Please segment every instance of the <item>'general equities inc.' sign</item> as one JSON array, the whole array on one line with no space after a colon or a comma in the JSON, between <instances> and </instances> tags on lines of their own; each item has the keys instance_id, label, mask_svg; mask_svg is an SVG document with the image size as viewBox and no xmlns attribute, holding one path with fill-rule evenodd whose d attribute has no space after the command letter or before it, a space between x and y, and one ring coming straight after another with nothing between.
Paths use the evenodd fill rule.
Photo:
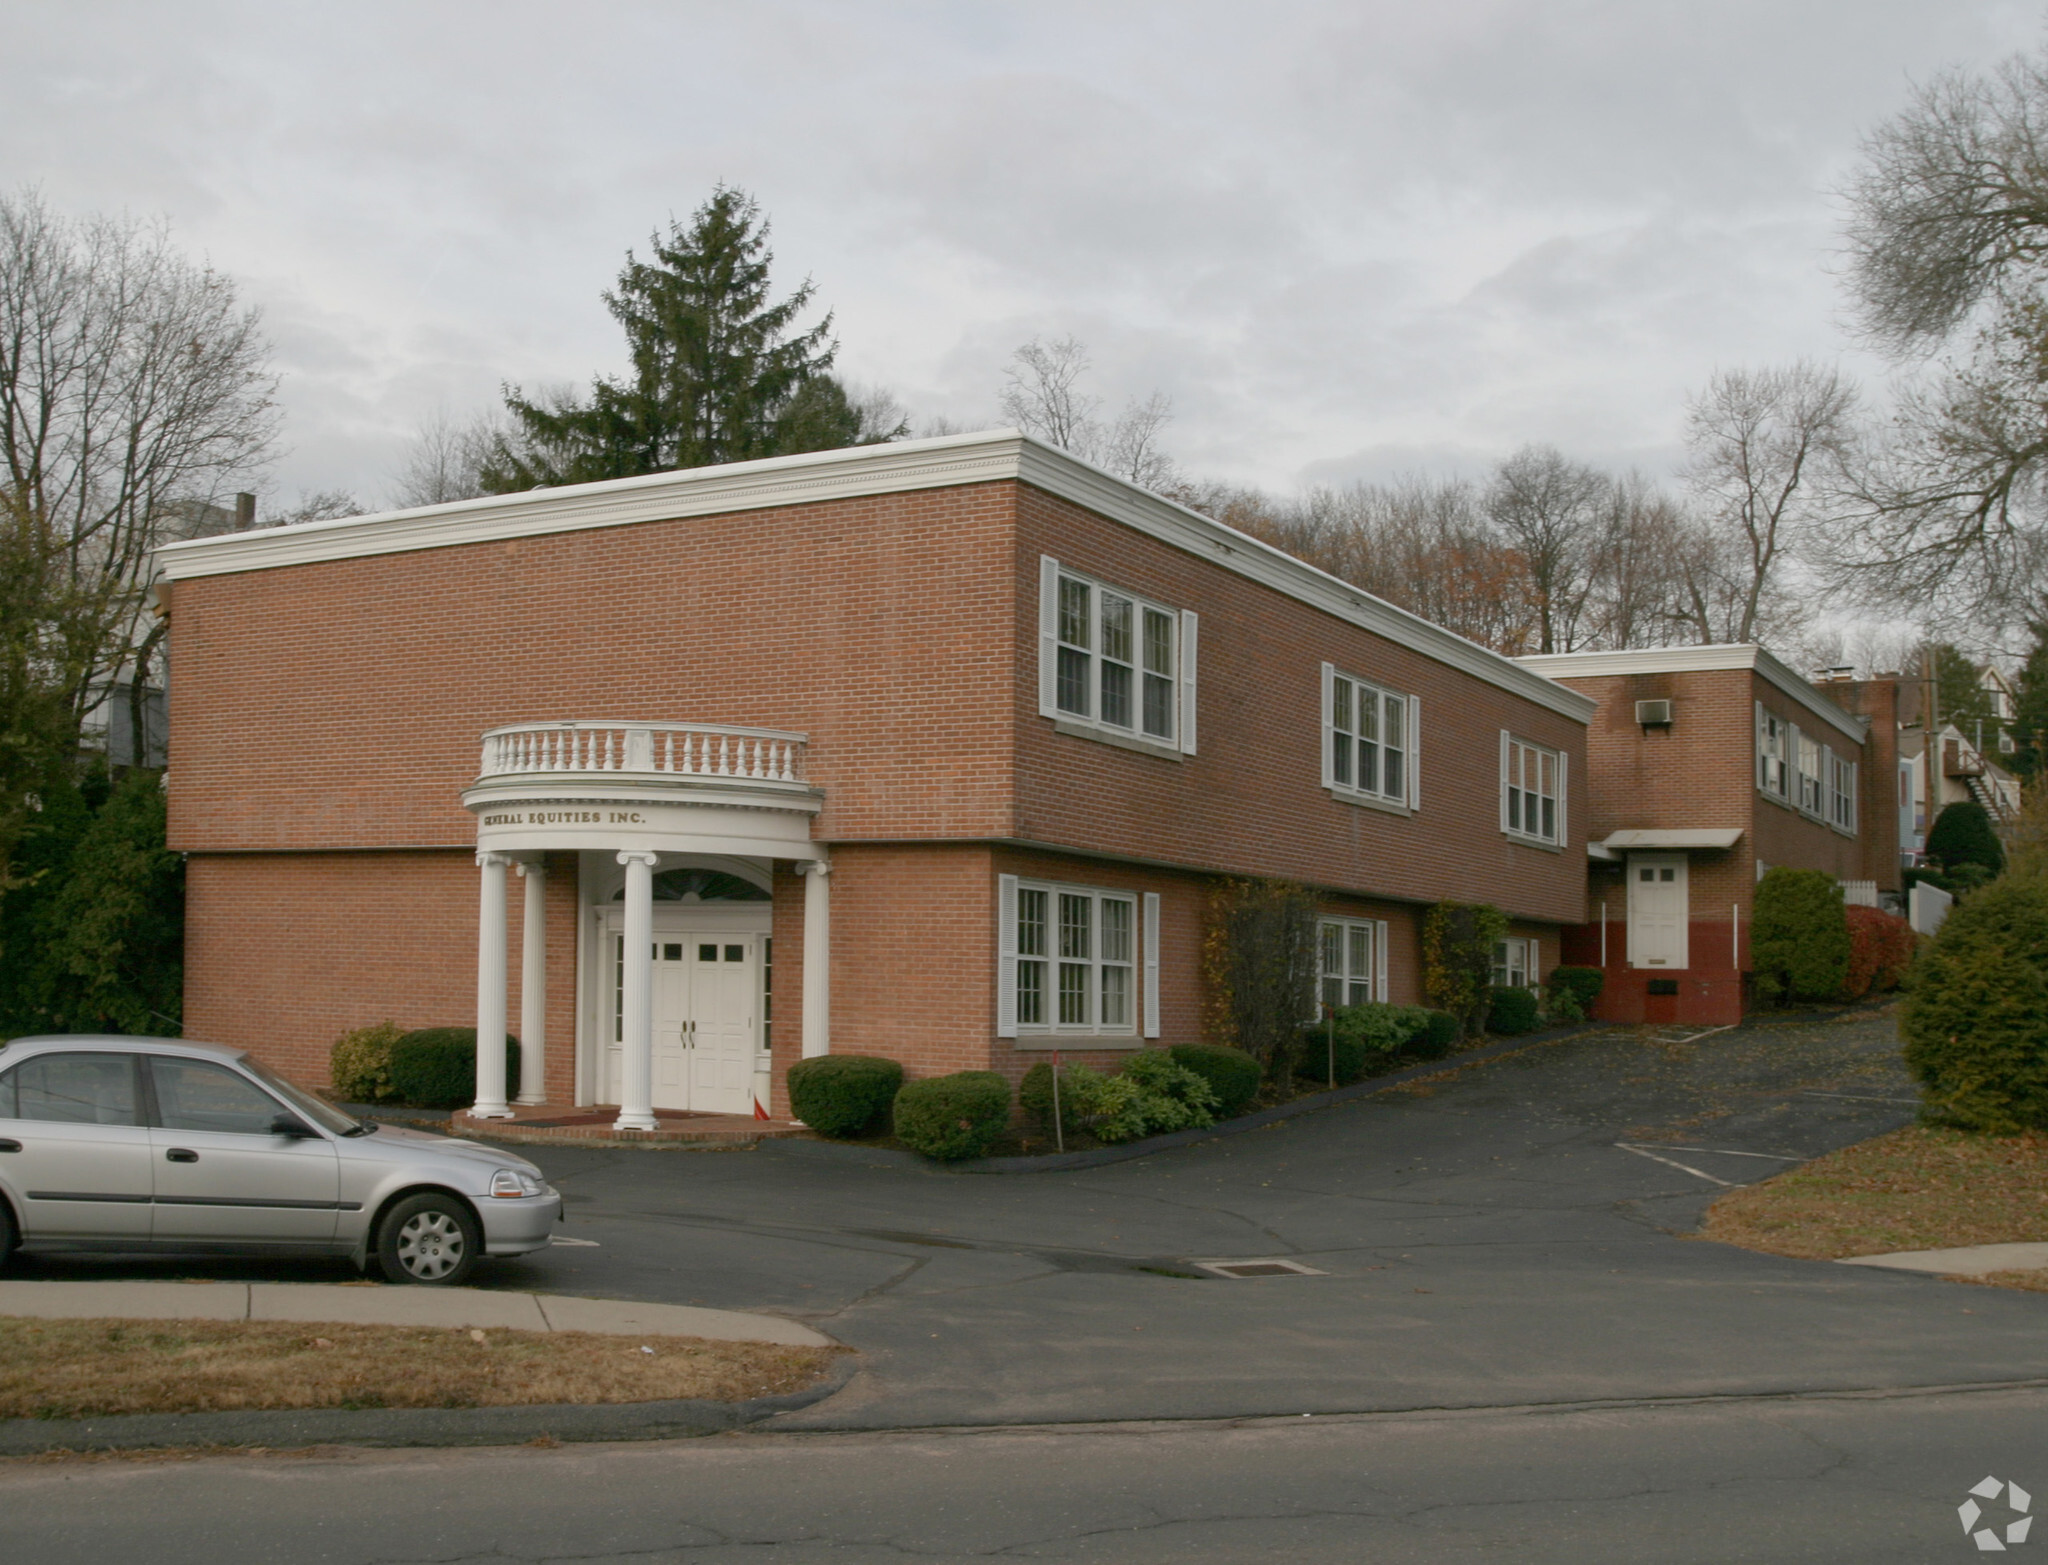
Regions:
<instances>
[{"instance_id":1,"label":"'general equities inc.' sign","mask_svg":"<svg viewBox=\"0 0 2048 1565\"><path fill-rule=\"evenodd\" d=\"M645 812L634 810L575 810L500 811L483 815L480 823L487 827L532 827L566 825L616 825L639 826L649 824Z\"/></svg>"}]
</instances>

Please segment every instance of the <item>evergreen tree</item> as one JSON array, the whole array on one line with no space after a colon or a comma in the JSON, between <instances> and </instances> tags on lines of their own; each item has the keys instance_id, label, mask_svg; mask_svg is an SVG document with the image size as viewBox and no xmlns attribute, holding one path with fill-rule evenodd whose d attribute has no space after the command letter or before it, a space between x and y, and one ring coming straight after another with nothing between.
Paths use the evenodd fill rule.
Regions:
<instances>
[{"instance_id":1,"label":"evergreen tree","mask_svg":"<svg viewBox=\"0 0 2048 1565\"><path fill-rule=\"evenodd\" d=\"M747 193L720 185L686 226L672 221L668 235L653 234L649 261L631 254L605 302L625 332L632 369L628 378L599 377L588 402L566 395L536 401L509 389L505 400L515 426L482 463L481 482L487 493L607 479L834 447L859 439L859 413L827 373L837 352L829 315L812 329L791 333L815 291L808 279L779 304L770 302L768 225Z\"/></svg>"},{"instance_id":2,"label":"evergreen tree","mask_svg":"<svg viewBox=\"0 0 2048 1565\"><path fill-rule=\"evenodd\" d=\"M2011 727L2017 742L2017 751L2011 762L2014 772L2031 782L2036 782L2048 761L2048 622L2033 625L2034 643L2018 675L2014 718Z\"/></svg>"},{"instance_id":3,"label":"evergreen tree","mask_svg":"<svg viewBox=\"0 0 2048 1565\"><path fill-rule=\"evenodd\" d=\"M1936 818L1926 840L1926 854L1949 878L1961 877L1970 885L1994 878L2005 869L2005 851L1987 810L1981 804L1966 800L1946 805Z\"/></svg>"},{"instance_id":4,"label":"evergreen tree","mask_svg":"<svg viewBox=\"0 0 2048 1565\"><path fill-rule=\"evenodd\" d=\"M1950 643L1936 643L1932 648L1939 706L1939 721L1952 726L1974 741L1980 723L1986 751L1995 750L1998 724L1990 692L1981 684L1981 668L1967 653Z\"/></svg>"}]
</instances>

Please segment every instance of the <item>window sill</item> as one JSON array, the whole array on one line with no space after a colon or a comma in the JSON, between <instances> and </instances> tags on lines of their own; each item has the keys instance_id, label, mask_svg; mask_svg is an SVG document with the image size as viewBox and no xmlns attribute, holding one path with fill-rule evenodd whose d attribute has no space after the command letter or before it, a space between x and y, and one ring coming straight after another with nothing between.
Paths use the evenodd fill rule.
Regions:
<instances>
[{"instance_id":1,"label":"window sill","mask_svg":"<svg viewBox=\"0 0 2048 1565\"><path fill-rule=\"evenodd\" d=\"M1054 718L1053 729L1056 734L1090 740L1137 753L1177 762L1183 759L1182 751L1161 741L1152 740L1068 718Z\"/></svg>"},{"instance_id":2,"label":"window sill","mask_svg":"<svg viewBox=\"0 0 2048 1565\"><path fill-rule=\"evenodd\" d=\"M1002 1040L1018 1050L1048 1051L1064 1049L1135 1050L1147 1047L1146 1040L1134 1033L1094 1034L1079 1032L1021 1032L1016 1036Z\"/></svg>"},{"instance_id":3,"label":"window sill","mask_svg":"<svg viewBox=\"0 0 2048 1565\"><path fill-rule=\"evenodd\" d=\"M1565 845L1505 830L1500 834L1511 843L1551 853L1562 854Z\"/></svg>"},{"instance_id":4,"label":"window sill","mask_svg":"<svg viewBox=\"0 0 2048 1565\"><path fill-rule=\"evenodd\" d=\"M1416 812L1408 806L1379 796L1348 788L1340 784L1324 783L1324 789L1337 801L1406 818Z\"/></svg>"}]
</instances>

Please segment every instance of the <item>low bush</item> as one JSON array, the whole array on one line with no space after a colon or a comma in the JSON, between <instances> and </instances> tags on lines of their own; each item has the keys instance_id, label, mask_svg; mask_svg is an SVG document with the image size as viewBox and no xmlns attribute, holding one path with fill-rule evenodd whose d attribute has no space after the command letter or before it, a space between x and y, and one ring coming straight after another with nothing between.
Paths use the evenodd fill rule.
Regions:
<instances>
[{"instance_id":1,"label":"low bush","mask_svg":"<svg viewBox=\"0 0 2048 1565\"><path fill-rule=\"evenodd\" d=\"M951 1161L984 1155L1007 1126L1012 1098L1008 1081L992 1071L968 1071L913 1081L902 1086L893 1103L893 1123L896 1136L908 1147L936 1160Z\"/></svg>"},{"instance_id":2,"label":"low bush","mask_svg":"<svg viewBox=\"0 0 2048 1565\"><path fill-rule=\"evenodd\" d=\"M1176 1044L1167 1051L1175 1063L1201 1077L1219 1100L1215 1113L1219 1119L1233 1118L1247 1110L1256 1096L1261 1080L1261 1071L1257 1060L1245 1051L1226 1046L1205 1044Z\"/></svg>"},{"instance_id":3,"label":"low bush","mask_svg":"<svg viewBox=\"0 0 2048 1565\"><path fill-rule=\"evenodd\" d=\"M1491 1033L1502 1036L1515 1036L1535 1030L1540 1019L1538 998L1534 990L1520 987L1500 987L1493 990L1488 1013L1487 1029Z\"/></svg>"},{"instance_id":4,"label":"low bush","mask_svg":"<svg viewBox=\"0 0 2048 1565\"><path fill-rule=\"evenodd\" d=\"M827 1137L853 1137L877 1131L887 1123L888 1112L904 1080L903 1066L895 1060L857 1054L831 1054L801 1060L790 1067L787 1078L792 1114L810 1128Z\"/></svg>"},{"instance_id":5,"label":"low bush","mask_svg":"<svg viewBox=\"0 0 2048 1565\"><path fill-rule=\"evenodd\" d=\"M1463 1029L1458 1018L1450 1013L1436 1010L1424 1011L1426 1020L1421 1029L1410 1041L1406 1051L1415 1058L1427 1060L1442 1058L1453 1049L1461 1038Z\"/></svg>"},{"instance_id":6,"label":"low bush","mask_svg":"<svg viewBox=\"0 0 2048 1565\"><path fill-rule=\"evenodd\" d=\"M345 1033L333 1045L330 1057L330 1082L335 1095L343 1102L372 1104L389 1101L395 1095L391 1077L391 1053L405 1031L389 1020Z\"/></svg>"},{"instance_id":7,"label":"low bush","mask_svg":"<svg viewBox=\"0 0 2048 1565\"><path fill-rule=\"evenodd\" d=\"M1084 1065L1061 1066L1058 1078L1059 1121L1065 1136L1088 1135L1106 1144L1214 1124L1220 1098L1201 1074L1177 1063L1166 1049L1146 1049L1128 1058L1119 1074L1107 1076ZM1053 1131L1053 1070L1049 1063L1039 1063L1028 1070L1020 1087L1020 1100L1027 1115L1048 1136ZM1246 1060L1256 1073L1256 1061Z\"/></svg>"},{"instance_id":8,"label":"low bush","mask_svg":"<svg viewBox=\"0 0 2048 1565\"><path fill-rule=\"evenodd\" d=\"M1909 923L1896 915L1868 906L1852 906L1844 908L1850 936L1850 956L1843 987L1844 998L1857 999L1873 991L1885 992L1898 988L1916 952L1916 936Z\"/></svg>"},{"instance_id":9,"label":"low bush","mask_svg":"<svg viewBox=\"0 0 2048 1565\"><path fill-rule=\"evenodd\" d=\"M390 1100L407 1106L434 1109L455 1109L475 1102L477 1033L474 1028L449 1027L417 1030L403 1034L392 1045L389 1056ZM505 1041L507 1093L516 1091L519 1079L519 1040L508 1034Z\"/></svg>"},{"instance_id":10,"label":"low bush","mask_svg":"<svg viewBox=\"0 0 2048 1565\"><path fill-rule=\"evenodd\" d=\"M1749 951L1757 998L1767 1004L1791 1000L1828 1001L1840 997L1850 958L1850 941L1840 885L1825 872L1780 867L1768 870L1756 890Z\"/></svg>"},{"instance_id":11,"label":"low bush","mask_svg":"<svg viewBox=\"0 0 2048 1565\"><path fill-rule=\"evenodd\" d=\"M1063 1064L1059 1071L1057 1102L1060 1130L1068 1139L1091 1131L1092 1124L1103 1108L1103 1083L1108 1079L1088 1066ZM1020 1083L1019 1102L1030 1126L1049 1138L1055 1134L1053 1066L1043 1060L1028 1068Z\"/></svg>"},{"instance_id":12,"label":"low bush","mask_svg":"<svg viewBox=\"0 0 2048 1565\"><path fill-rule=\"evenodd\" d=\"M1584 1020L1590 1015L1594 1004L1604 987L1604 971L1597 967L1561 965L1553 969L1550 975L1547 996L1550 1019L1561 1024Z\"/></svg>"},{"instance_id":13,"label":"low bush","mask_svg":"<svg viewBox=\"0 0 2048 1565\"><path fill-rule=\"evenodd\" d=\"M1375 1002L1334 1008L1329 1022L1305 1031L1296 1072L1307 1080L1329 1081L1333 1051L1336 1083L1342 1085L1385 1070L1426 1030L1432 1013L1423 1008Z\"/></svg>"},{"instance_id":14,"label":"low bush","mask_svg":"<svg viewBox=\"0 0 2048 1565\"><path fill-rule=\"evenodd\" d=\"M1900 1020L1907 1066L1921 1084L1932 1116L1961 1128L1996 1133L2048 1128L2048 882L2007 878L1956 904L1914 964Z\"/></svg>"},{"instance_id":15,"label":"low bush","mask_svg":"<svg viewBox=\"0 0 2048 1565\"><path fill-rule=\"evenodd\" d=\"M1925 855L1951 879L1959 879L1973 887L1990 881L2005 869L2005 850L1987 808L1971 799L1945 805L1934 821L1925 840Z\"/></svg>"},{"instance_id":16,"label":"low bush","mask_svg":"<svg viewBox=\"0 0 2048 1565\"><path fill-rule=\"evenodd\" d=\"M1214 1123L1220 1098L1201 1075L1177 1063L1167 1050L1147 1048L1127 1058L1116 1079L1136 1083L1144 1095L1142 1110L1146 1122L1144 1134L1160 1134L1182 1129L1205 1128Z\"/></svg>"}]
</instances>

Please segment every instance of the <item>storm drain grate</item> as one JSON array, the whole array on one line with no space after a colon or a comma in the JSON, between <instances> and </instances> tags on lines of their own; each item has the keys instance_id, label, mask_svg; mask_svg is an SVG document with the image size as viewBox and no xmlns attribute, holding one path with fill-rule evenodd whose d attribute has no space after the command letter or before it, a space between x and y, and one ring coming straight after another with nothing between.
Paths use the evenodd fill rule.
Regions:
<instances>
[{"instance_id":1,"label":"storm drain grate","mask_svg":"<svg viewBox=\"0 0 2048 1565\"><path fill-rule=\"evenodd\" d=\"M1327 1273L1294 1260L1281 1258L1254 1258L1237 1260L1199 1260L1191 1263L1216 1275L1232 1278L1246 1278L1280 1276L1321 1276Z\"/></svg>"}]
</instances>

